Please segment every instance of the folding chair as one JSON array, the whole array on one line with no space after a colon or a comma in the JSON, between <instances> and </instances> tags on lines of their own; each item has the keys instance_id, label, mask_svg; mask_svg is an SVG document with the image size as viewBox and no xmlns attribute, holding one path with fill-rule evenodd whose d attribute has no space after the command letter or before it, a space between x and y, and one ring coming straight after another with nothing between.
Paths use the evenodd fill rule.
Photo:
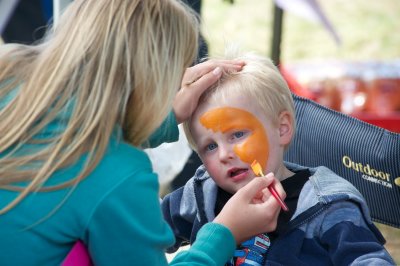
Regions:
<instances>
[{"instance_id":1,"label":"folding chair","mask_svg":"<svg viewBox=\"0 0 400 266\"><path fill-rule=\"evenodd\" d=\"M296 116L296 134L285 156L285 160L305 166L312 167L323 165L327 167L350 182L361 192L370 208L371 216L374 221L395 227L400 228L400 134L389 131L319 105L315 102L308 99L293 95L295 104Z\"/></svg>"}]
</instances>

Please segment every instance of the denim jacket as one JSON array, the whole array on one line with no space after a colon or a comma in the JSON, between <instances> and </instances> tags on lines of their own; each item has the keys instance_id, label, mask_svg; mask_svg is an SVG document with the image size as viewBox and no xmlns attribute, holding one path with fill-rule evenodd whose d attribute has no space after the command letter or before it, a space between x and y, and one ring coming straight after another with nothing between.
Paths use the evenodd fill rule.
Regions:
<instances>
[{"instance_id":1,"label":"denim jacket","mask_svg":"<svg viewBox=\"0 0 400 266\"><path fill-rule=\"evenodd\" d=\"M268 251L265 265L396 265L384 247L385 240L371 219L368 207L363 197L354 186L325 167L321 167L309 168L311 175L301 190L296 210L287 227L286 231L273 241ZM175 245L167 251L172 253L182 245L190 244L195 241L198 230L206 223L212 221L215 217L214 211L218 188L203 166L200 166L193 177L181 188L166 196L162 202L162 209L165 218L172 228L176 239ZM298 171L306 168L290 163L285 163L286 167L293 171Z\"/></svg>"}]
</instances>

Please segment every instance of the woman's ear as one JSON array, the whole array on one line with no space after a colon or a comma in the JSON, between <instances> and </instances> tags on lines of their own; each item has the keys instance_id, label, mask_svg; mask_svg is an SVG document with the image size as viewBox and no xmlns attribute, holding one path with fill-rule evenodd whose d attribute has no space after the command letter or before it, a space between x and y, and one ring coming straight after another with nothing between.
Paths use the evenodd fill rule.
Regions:
<instances>
[{"instance_id":1,"label":"woman's ear","mask_svg":"<svg viewBox=\"0 0 400 266\"><path fill-rule=\"evenodd\" d=\"M293 122L294 124L293 117L288 111L284 111L280 113L279 118L279 130L280 140L280 144L285 146L289 144L291 142L293 135L294 131Z\"/></svg>"}]
</instances>

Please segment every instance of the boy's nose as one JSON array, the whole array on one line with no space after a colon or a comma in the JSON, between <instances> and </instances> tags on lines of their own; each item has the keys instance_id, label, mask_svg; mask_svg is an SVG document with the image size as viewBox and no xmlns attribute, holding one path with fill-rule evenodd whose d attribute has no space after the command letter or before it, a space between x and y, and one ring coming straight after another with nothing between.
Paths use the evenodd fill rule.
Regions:
<instances>
[{"instance_id":1,"label":"boy's nose","mask_svg":"<svg viewBox=\"0 0 400 266\"><path fill-rule=\"evenodd\" d=\"M224 147L219 146L219 159L222 161L226 161L230 159L234 158L235 155L233 150L232 147L228 147L224 146Z\"/></svg>"}]
</instances>

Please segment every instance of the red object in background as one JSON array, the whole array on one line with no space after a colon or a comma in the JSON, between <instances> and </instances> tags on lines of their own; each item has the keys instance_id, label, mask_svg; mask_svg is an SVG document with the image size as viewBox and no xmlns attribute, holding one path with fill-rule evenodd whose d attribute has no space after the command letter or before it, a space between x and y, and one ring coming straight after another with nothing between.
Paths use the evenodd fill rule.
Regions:
<instances>
[{"instance_id":1,"label":"red object in background","mask_svg":"<svg viewBox=\"0 0 400 266\"><path fill-rule=\"evenodd\" d=\"M367 102L367 107L371 112L385 116L389 115L396 110L400 112L400 78L388 77L378 77L370 82L370 96Z\"/></svg>"},{"instance_id":2,"label":"red object in background","mask_svg":"<svg viewBox=\"0 0 400 266\"><path fill-rule=\"evenodd\" d=\"M290 71L286 69L283 65L279 65L279 69L282 75L288 84L288 86L292 92L299 96L307 98L312 100L316 100L316 96L307 89L301 85L291 73Z\"/></svg>"},{"instance_id":3,"label":"red object in background","mask_svg":"<svg viewBox=\"0 0 400 266\"><path fill-rule=\"evenodd\" d=\"M394 78L388 78L377 77L374 79L369 81L370 83L368 86L370 87L365 108L367 110L354 110L355 112L348 114L354 117L368 123L388 130L393 132L400 133L400 77ZM335 110L340 111L339 104L337 101L340 96L338 91L326 87L323 95L317 95L312 91L298 82L293 73L281 64L279 67L281 73L287 82L290 89L297 95L319 102L319 103ZM328 104L322 102L329 98Z\"/></svg>"},{"instance_id":4,"label":"red object in background","mask_svg":"<svg viewBox=\"0 0 400 266\"><path fill-rule=\"evenodd\" d=\"M378 115L370 113L364 113L352 114L352 116L368 123L388 130L393 132L400 133L400 112L395 112L385 115Z\"/></svg>"}]
</instances>

